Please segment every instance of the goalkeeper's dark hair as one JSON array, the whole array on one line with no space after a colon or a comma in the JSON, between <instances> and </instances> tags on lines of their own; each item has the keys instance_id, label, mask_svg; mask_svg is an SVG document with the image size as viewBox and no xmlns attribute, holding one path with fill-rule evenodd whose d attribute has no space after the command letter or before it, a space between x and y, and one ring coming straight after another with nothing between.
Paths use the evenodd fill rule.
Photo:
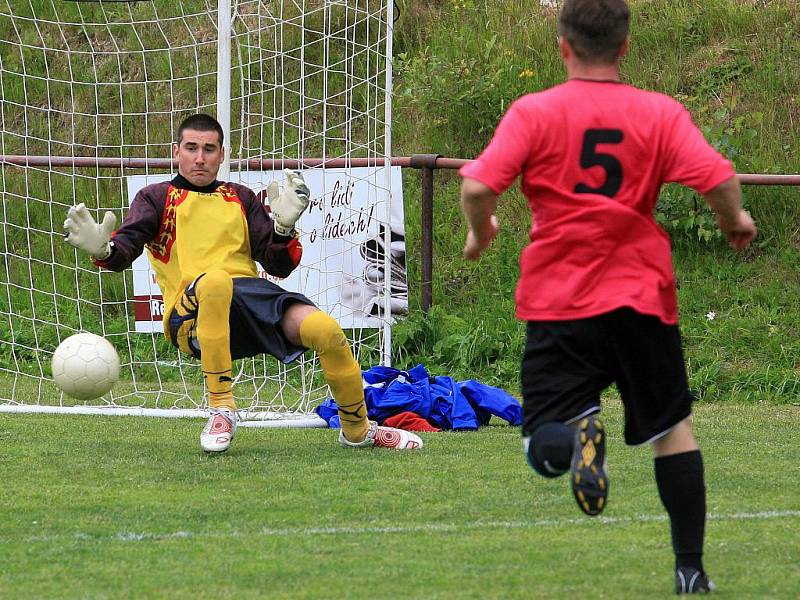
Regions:
<instances>
[{"instance_id":1,"label":"goalkeeper's dark hair","mask_svg":"<svg viewBox=\"0 0 800 600\"><path fill-rule=\"evenodd\" d=\"M630 24L630 10L625 0L565 0L560 11L558 29L559 33L571 46L579 60L589 63L614 63L618 57L620 49L628 36Z\"/></svg>"},{"instance_id":2,"label":"goalkeeper's dark hair","mask_svg":"<svg viewBox=\"0 0 800 600\"><path fill-rule=\"evenodd\" d=\"M190 129L196 131L215 131L218 133L220 146L222 146L224 139L224 135L223 130L219 122L213 117L207 114L199 113L190 116L183 120L180 125L177 132L177 144L181 143L184 130Z\"/></svg>"}]
</instances>

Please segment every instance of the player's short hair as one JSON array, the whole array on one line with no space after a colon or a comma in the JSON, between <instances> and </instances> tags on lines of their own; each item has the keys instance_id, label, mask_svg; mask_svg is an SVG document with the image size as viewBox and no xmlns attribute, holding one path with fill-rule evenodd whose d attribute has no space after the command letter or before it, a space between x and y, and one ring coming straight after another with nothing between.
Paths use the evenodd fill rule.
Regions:
<instances>
[{"instance_id":1,"label":"player's short hair","mask_svg":"<svg viewBox=\"0 0 800 600\"><path fill-rule=\"evenodd\" d=\"M593 63L613 63L617 58L621 47L628 35L630 23L630 10L625 0L565 0L559 13L559 35L565 38L579 59L584 62Z\"/></svg>"},{"instance_id":2,"label":"player's short hair","mask_svg":"<svg viewBox=\"0 0 800 600\"><path fill-rule=\"evenodd\" d=\"M224 138L223 130L219 122L213 117L207 114L202 113L198 113L185 118L181 123L177 132L177 143L180 145L183 133L186 129L197 131L215 131L218 133L220 146L222 146Z\"/></svg>"}]
</instances>

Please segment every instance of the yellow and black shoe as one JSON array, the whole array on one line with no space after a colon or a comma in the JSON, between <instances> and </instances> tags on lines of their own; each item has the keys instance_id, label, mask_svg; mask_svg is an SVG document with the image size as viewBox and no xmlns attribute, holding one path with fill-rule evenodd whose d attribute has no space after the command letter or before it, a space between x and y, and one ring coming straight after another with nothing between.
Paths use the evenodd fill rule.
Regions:
<instances>
[{"instance_id":1,"label":"yellow and black shoe","mask_svg":"<svg viewBox=\"0 0 800 600\"><path fill-rule=\"evenodd\" d=\"M580 420L577 426L573 453L570 470L571 485L574 496L581 510L589 516L595 516L601 513L606 505L609 484L605 466L605 442L606 434L602 423L596 416L591 415Z\"/></svg>"}]
</instances>

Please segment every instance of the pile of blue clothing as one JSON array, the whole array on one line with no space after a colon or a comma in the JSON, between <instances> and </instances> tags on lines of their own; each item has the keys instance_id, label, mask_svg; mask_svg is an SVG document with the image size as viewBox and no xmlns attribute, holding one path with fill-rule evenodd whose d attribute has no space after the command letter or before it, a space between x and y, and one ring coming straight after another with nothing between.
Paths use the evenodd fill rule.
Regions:
<instances>
[{"instance_id":1,"label":"pile of blue clothing","mask_svg":"<svg viewBox=\"0 0 800 600\"><path fill-rule=\"evenodd\" d=\"M423 365L418 365L406 372L389 367L377 366L363 372L365 397L369 418L381 424L387 419L400 413L411 412L444 430L475 430L480 426L488 424L493 415L506 420L510 425L519 426L522 420L522 410L518 401L502 389L486 385L474 380L455 382L451 377L443 376L431 377ZM332 427L340 426L335 400L327 399L315 411Z\"/></svg>"}]
</instances>

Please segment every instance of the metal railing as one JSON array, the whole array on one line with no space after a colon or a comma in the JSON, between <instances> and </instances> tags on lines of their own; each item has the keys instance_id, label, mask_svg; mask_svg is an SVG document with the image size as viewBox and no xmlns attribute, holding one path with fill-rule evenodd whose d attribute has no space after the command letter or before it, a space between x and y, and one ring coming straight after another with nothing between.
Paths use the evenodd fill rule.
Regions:
<instances>
[{"instance_id":1,"label":"metal railing","mask_svg":"<svg viewBox=\"0 0 800 600\"><path fill-rule=\"evenodd\" d=\"M435 154L416 154L409 157L407 166L421 170L421 188L422 192L421 211L421 222L422 226L421 243L421 309L427 313L432 304L433 258L433 235L433 170L438 169L457 169L471 161L467 159L445 158ZM800 175L776 174L739 174L738 179L742 185L765 185L800 186Z\"/></svg>"}]
</instances>

